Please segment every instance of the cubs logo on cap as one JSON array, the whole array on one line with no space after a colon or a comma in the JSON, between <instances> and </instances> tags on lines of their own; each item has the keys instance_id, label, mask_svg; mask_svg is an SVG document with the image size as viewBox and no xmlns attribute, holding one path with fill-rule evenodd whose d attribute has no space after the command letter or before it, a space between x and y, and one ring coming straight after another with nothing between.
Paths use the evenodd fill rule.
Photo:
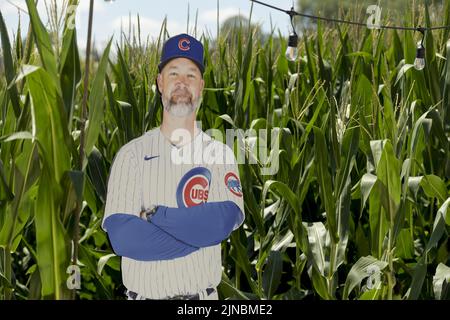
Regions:
<instances>
[{"instance_id":1,"label":"cubs logo on cap","mask_svg":"<svg viewBox=\"0 0 450 320\"><path fill-rule=\"evenodd\" d=\"M185 58L189 59L195 63L203 74L204 70L203 55L203 45L198 40L191 36L187 34L180 34L175 36L168 39L165 43L163 47L161 58L158 66L160 73L164 66L170 61L175 58Z\"/></svg>"},{"instance_id":2,"label":"cubs logo on cap","mask_svg":"<svg viewBox=\"0 0 450 320\"><path fill-rule=\"evenodd\" d=\"M188 38L181 38L178 42L178 48L183 51L187 51L190 50L190 42Z\"/></svg>"},{"instance_id":3,"label":"cubs logo on cap","mask_svg":"<svg viewBox=\"0 0 450 320\"><path fill-rule=\"evenodd\" d=\"M176 195L178 207L190 207L198 205L207 202L208 198L211 175L210 171L206 168L202 167L196 167L187 172L182 178L179 183L177 188Z\"/></svg>"},{"instance_id":4,"label":"cubs logo on cap","mask_svg":"<svg viewBox=\"0 0 450 320\"><path fill-rule=\"evenodd\" d=\"M228 172L225 176L224 181L226 186L230 192L239 197L241 197L243 196L240 181L236 174L232 172Z\"/></svg>"}]
</instances>

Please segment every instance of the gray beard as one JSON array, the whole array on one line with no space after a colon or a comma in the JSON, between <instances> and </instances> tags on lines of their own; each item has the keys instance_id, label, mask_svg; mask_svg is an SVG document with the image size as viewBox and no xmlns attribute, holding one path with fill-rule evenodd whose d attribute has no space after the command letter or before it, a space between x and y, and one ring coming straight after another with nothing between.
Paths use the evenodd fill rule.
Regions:
<instances>
[{"instance_id":1,"label":"gray beard","mask_svg":"<svg viewBox=\"0 0 450 320\"><path fill-rule=\"evenodd\" d=\"M191 114L196 110L200 103L200 101L197 101L197 103L174 103L165 99L163 99L163 105L165 110L173 116L175 117L179 117L180 118L185 117Z\"/></svg>"}]
</instances>

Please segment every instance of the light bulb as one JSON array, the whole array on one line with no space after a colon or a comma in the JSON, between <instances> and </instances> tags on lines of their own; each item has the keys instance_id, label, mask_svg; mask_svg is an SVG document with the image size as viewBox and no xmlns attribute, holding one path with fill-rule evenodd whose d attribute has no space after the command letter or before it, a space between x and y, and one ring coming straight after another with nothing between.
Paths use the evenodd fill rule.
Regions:
<instances>
[{"instance_id":1,"label":"light bulb","mask_svg":"<svg viewBox=\"0 0 450 320\"><path fill-rule=\"evenodd\" d=\"M298 49L295 47L288 47L286 51L286 57L288 60L293 62L297 59L298 55Z\"/></svg>"},{"instance_id":2,"label":"light bulb","mask_svg":"<svg viewBox=\"0 0 450 320\"><path fill-rule=\"evenodd\" d=\"M417 47L416 56L414 63L414 68L417 70L423 70L425 66L425 49L422 43L419 43Z\"/></svg>"},{"instance_id":3,"label":"light bulb","mask_svg":"<svg viewBox=\"0 0 450 320\"><path fill-rule=\"evenodd\" d=\"M288 46L285 54L286 58L290 61L294 61L297 59L298 55L298 47L297 49L298 41L298 37L296 33L292 33L289 37Z\"/></svg>"}]
</instances>

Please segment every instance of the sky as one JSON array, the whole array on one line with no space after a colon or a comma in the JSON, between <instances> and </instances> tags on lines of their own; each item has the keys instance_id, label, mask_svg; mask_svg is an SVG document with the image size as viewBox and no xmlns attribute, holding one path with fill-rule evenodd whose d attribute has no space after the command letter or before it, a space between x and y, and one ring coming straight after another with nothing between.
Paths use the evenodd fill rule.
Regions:
<instances>
[{"instance_id":1,"label":"sky","mask_svg":"<svg viewBox=\"0 0 450 320\"><path fill-rule=\"evenodd\" d=\"M214 37L216 36L217 24L217 0L116 0L108 2L104 0L94 0L93 38L97 47L102 48L112 35L118 42L120 35L121 24L127 31L131 14L131 24L136 24L138 13L140 18L142 39L146 39L149 35L151 39L158 38L163 19L167 16L169 34L173 35L187 31L188 11L190 16L189 21L191 31L193 30L197 9L198 11L197 36L203 32ZM289 17L285 13L254 3L251 21L259 23L264 31L269 32L271 28L271 21L276 30L280 30L282 34L289 35ZM20 14L23 35L24 34L28 23L26 0L0 0L0 10L5 20L10 36L16 33ZM248 18L251 10L251 0L219 0L219 19L220 23L230 17L241 14ZM89 5L90 0L80 0L76 21L78 36L79 47L84 49L86 45ZM269 4L289 10L292 5L293 0L265 0ZM38 10L44 19L45 24L47 21L45 2L49 3L52 0L38 0ZM66 0L54 0L62 4Z\"/></svg>"}]
</instances>

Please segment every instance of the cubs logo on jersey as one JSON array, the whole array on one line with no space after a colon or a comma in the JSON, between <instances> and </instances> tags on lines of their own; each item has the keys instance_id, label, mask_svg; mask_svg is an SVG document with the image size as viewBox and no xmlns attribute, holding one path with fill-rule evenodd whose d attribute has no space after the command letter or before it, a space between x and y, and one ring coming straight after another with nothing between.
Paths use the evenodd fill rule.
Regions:
<instances>
[{"instance_id":1,"label":"cubs logo on jersey","mask_svg":"<svg viewBox=\"0 0 450 320\"><path fill-rule=\"evenodd\" d=\"M208 198L209 189L211 180L211 175L210 171L206 168L202 167L197 167L190 170L183 176L178 185L176 193L177 203L179 207L190 207L198 205L207 202Z\"/></svg>"},{"instance_id":2,"label":"cubs logo on jersey","mask_svg":"<svg viewBox=\"0 0 450 320\"><path fill-rule=\"evenodd\" d=\"M239 179L236 174L232 172L228 172L225 176L224 181L226 186L230 192L239 197L242 197L242 190L241 185Z\"/></svg>"}]
</instances>

